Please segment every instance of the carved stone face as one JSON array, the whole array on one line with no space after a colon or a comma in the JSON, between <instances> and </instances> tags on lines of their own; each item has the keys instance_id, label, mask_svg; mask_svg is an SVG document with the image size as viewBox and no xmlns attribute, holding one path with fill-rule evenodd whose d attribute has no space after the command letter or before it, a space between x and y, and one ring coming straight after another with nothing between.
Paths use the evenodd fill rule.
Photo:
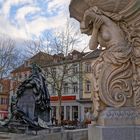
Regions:
<instances>
[{"instance_id":1,"label":"carved stone face","mask_svg":"<svg viewBox=\"0 0 140 140\"><path fill-rule=\"evenodd\" d=\"M93 7L95 8L91 8L87 10L86 11L84 15L83 19L80 24L80 26L81 32L86 34L91 35L92 34L93 26L95 22L95 20L100 19L100 16L98 15L99 13L97 15L97 10L96 12L97 8L96 10L97 7Z\"/></svg>"},{"instance_id":2,"label":"carved stone face","mask_svg":"<svg viewBox=\"0 0 140 140\"><path fill-rule=\"evenodd\" d=\"M88 21L87 19L86 21L82 21L80 24L80 28L81 32L86 34L91 35L92 33L93 26L94 20L90 21L91 20Z\"/></svg>"}]
</instances>

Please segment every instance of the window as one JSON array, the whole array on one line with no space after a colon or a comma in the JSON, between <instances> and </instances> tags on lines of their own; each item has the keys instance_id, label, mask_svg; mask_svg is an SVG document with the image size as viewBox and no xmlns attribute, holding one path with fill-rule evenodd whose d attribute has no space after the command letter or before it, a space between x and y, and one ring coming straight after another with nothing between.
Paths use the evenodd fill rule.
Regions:
<instances>
[{"instance_id":1,"label":"window","mask_svg":"<svg viewBox=\"0 0 140 140\"><path fill-rule=\"evenodd\" d=\"M52 111L52 117L55 117L56 119L56 106L53 106L51 107Z\"/></svg>"},{"instance_id":2,"label":"window","mask_svg":"<svg viewBox=\"0 0 140 140\"><path fill-rule=\"evenodd\" d=\"M70 120L70 106L66 106L66 120Z\"/></svg>"},{"instance_id":3,"label":"window","mask_svg":"<svg viewBox=\"0 0 140 140\"><path fill-rule=\"evenodd\" d=\"M28 76L26 73L24 75L25 79L29 77Z\"/></svg>"},{"instance_id":4,"label":"window","mask_svg":"<svg viewBox=\"0 0 140 140\"><path fill-rule=\"evenodd\" d=\"M8 99L6 98L0 98L0 104L3 105L5 104L6 106L8 103Z\"/></svg>"},{"instance_id":5,"label":"window","mask_svg":"<svg viewBox=\"0 0 140 140\"><path fill-rule=\"evenodd\" d=\"M92 68L91 70L91 63L85 63L85 72L88 72L86 73L91 72Z\"/></svg>"},{"instance_id":6,"label":"window","mask_svg":"<svg viewBox=\"0 0 140 140\"><path fill-rule=\"evenodd\" d=\"M26 66L24 67L29 67L30 64L29 61L25 61L24 65Z\"/></svg>"},{"instance_id":7,"label":"window","mask_svg":"<svg viewBox=\"0 0 140 140\"><path fill-rule=\"evenodd\" d=\"M64 72L65 75L68 75L69 73L69 67L67 67Z\"/></svg>"},{"instance_id":8,"label":"window","mask_svg":"<svg viewBox=\"0 0 140 140\"><path fill-rule=\"evenodd\" d=\"M22 74L20 72L19 76L19 80L22 79Z\"/></svg>"},{"instance_id":9,"label":"window","mask_svg":"<svg viewBox=\"0 0 140 140\"><path fill-rule=\"evenodd\" d=\"M74 120L78 119L78 106L72 106L72 120Z\"/></svg>"},{"instance_id":10,"label":"window","mask_svg":"<svg viewBox=\"0 0 140 140\"><path fill-rule=\"evenodd\" d=\"M52 95L55 95L56 93L55 86L53 85L51 86L52 90Z\"/></svg>"},{"instance_id":11,"label":"window","mask_svg":"<svg viewBox=\"0 0 140 140\"><path fill-rule=\"evenodd\" d=\"M68 94L69 90L68 83L64 83L64 94Z\"/></svg>"},{"instance_id":12,"label":"window","mask_svg":"<svg viewBox=\"0 0 140 140\"><path fill-rule=\"evenodd\" d=\"M75 82L73 84L73 93L77 94L78 92L78 84L79 83Z\"/></svg>"},{"instance_id":13,"label":"window","mask_svg":"<svg viewBox=\"0 0 140 140\"><path fill-rule=\"evenodd\" d=\"M2 105L2 98L0 98L0 105Z\"/></svg>"},{"instance_id":14,"label":"window","mask_svg":"<svg viewBox=\"0 0 140 140\"><path fill-rule=\"evenodd\" d=\"M91 83L88 79L85 83L85 91L87 92L91 92Z\"/></svg>"},{"instance_id":15,"label":"window","mask_svg":"<svg viewBox=\"0 0 140 140\"><path fill-rule=\"evenodd\" d=\"M74 60L78 59L78 55L76 54L73 55L73 60Z\"/></svg>"},{"instance_id":16,"label":"window","mask_svg":"<svg viewBox=\"0 0 140 140\"><path fill-rule=\"evenodd\" d=\"M3 91L3 87L0 83L0 92L2 92Z\"/></svg>"},{"instance_id":17,"label":"window","mask_svg":"<svg viewBox=\"0 0 140 140\"><path fill-rule=\"evenodd\" d=\"M61 120L64 120L64 106L61 106Z\"/></svg>"},{"instance_id":18,"label":"window","mask_svg":"<svg viewBox=\"0 0 140 140\"><path fill-rule=\"evenodd\" d=\"M56 68L52 68L51 71L52 69L52 74L54 74L55 76L56 72Z\"/></svg>"},{"instance_id":19,"label":"window","mask_svg":"<svg viewBox=\"0 0 140 140\"><path fill-rule=\"evenodd\" d=\"M6 98L4 98L4 104L7 105L8 103L8 99Z\"/></svg>"},{"instance_id":20,"label":"window","mask_svg":"<svg viewBox=\"0 0 140 140\"><path fill-rule=\"evenodd\" d=\"M78 64L73 64L73 73L78 73L79 69L78 68Z\"/></svg>"}]
</instances>

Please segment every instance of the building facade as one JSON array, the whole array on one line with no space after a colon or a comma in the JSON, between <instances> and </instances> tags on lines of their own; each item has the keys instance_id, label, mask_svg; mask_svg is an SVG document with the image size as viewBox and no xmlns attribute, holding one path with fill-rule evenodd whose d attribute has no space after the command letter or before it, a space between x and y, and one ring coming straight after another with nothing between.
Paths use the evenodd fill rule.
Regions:
<instances>
[{"instance_id":1,"label":"building facade","mask_svg":"<svg viewBox=\"0 0 140 140\"><path fill-rule=\"evenodd\" d=\"M12 90L10 94L11 95L10 97L14 96L16 92L16 88L18 87L19 83L26 79L30 74L31 69L30 65L31 63L35 63L37 64L44 69L44 72L46 75L47 82L50 95L52 111L51 116L56 118L57 119L58 119L59 113L59 100L61 96L61 115L62 120L72 120L70 121L76 120L83 121L84 119L85 111L90 110L92 107L91 95L93 94L93 90L92 75L92 70L91 65L94 60L99 56L100 50L97 50L93 52L85 53L74 50L74 51L67 56L62 55L64 54L50 55L40 52L31 58L25 61L25 63L14 70L11 73L12 84L11 85L13 90ZM59 95L60 93L61 95L60 97Z\"/></svg>"},{"instance_id":2,"label":"building facade","mask_svg":"<svg viewBox=\"0 0 140 140\"><path fill-rule=\"evenodd\" d=\"M96 59L97 59L101 52L101 50L98 50L97 48L97 50L90 52L84 56L83 55L82 62L82 85L83 89L82 92L82 98L79 98L81 99L77 101L80 103L81 109L81 120L84 120L84 117L87 112L91 112L93 108L92 97L93 93L94 95L93 85L94 87L93 76L92 72L93 74L92 66Z\"/></svg>"},{"instance_id":3,"label":"building facade","mask_svg":"<svg viewBox=\"0 0 140 140\"><path fill-rule=\"evenodd\" d=\"M10 90L10 86L11 80L5 79L1 79L0 82L0 120L6 119L8 116L9 102Z\"/></svg>"}]
</instances>

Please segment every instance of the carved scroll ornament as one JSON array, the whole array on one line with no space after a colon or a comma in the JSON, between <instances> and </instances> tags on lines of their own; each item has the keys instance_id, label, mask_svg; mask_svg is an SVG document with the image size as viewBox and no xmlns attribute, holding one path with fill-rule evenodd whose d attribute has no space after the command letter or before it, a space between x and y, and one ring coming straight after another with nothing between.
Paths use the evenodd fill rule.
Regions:
<instances>
[{"instance_id":1,"label":"carved scroll ornament","mask_svg":"<svg viewBox=\"0 0 140 140\"><path fill-rule=\"evenodd\" d=\"M100 111L105 107L116 107L131 106L140 107L140 15L140 0L106 0L108 1L102 0L86 0L82 1L83 5L82 10L76 10L76 5L74 5L74 1L79 1L77 0L72 0L70 6L70 11L74 10L76 15L70 14L75 18L80 21L81 27L81 31L86 34L91 35L91 38L89 44L90 49L95 50L100 44L100 47L104 47L105 49L101 54L92 67L94 72L93 71L94 91L94 95L92 96L94 109L94 118L97 119Z\"/></svg>"}]
</instances>

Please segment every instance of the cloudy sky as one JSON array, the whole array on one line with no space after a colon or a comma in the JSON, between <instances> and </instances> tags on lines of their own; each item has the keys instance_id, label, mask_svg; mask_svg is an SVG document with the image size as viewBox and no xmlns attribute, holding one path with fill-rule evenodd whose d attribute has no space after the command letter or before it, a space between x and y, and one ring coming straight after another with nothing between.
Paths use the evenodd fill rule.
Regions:
<instances>
[{"instance_id":1,"label":"cloudy sky","mask_svg":"<svg viewBox=\"0 0 140 140\"><path fill-rule=\"evenodd\" d=\"M67 17L69 16L68 7L70 0L0 0L0 34L4 34L14 38L31 39L37 37L41 35L45 32L58 28L62 27L66 21Z\"/></svg>"},{"instance_id":2,"label":"cloudy sky","mask_svg":"<svg viewBox=\"0 0 140 140\"><path fill-rule=\"evenodd\" d=\"M6 36L10 37L15 40L19 40L17 42L20 40L24 41L25 40L35 40L43 36L44 34L49 33L55 32L56 30L63 29L69 17L69 6L70 0L0 0L0 36ZM79 23L75 20L73 18L72 22L75 22L76 28L80 29L79 28ZM86 35L84 41L83 39L83 44L85 45L89 44L87 43L88 38ZM19 43L20 45L21 47L21 43Z\"/></svg>"}]
</instances>

